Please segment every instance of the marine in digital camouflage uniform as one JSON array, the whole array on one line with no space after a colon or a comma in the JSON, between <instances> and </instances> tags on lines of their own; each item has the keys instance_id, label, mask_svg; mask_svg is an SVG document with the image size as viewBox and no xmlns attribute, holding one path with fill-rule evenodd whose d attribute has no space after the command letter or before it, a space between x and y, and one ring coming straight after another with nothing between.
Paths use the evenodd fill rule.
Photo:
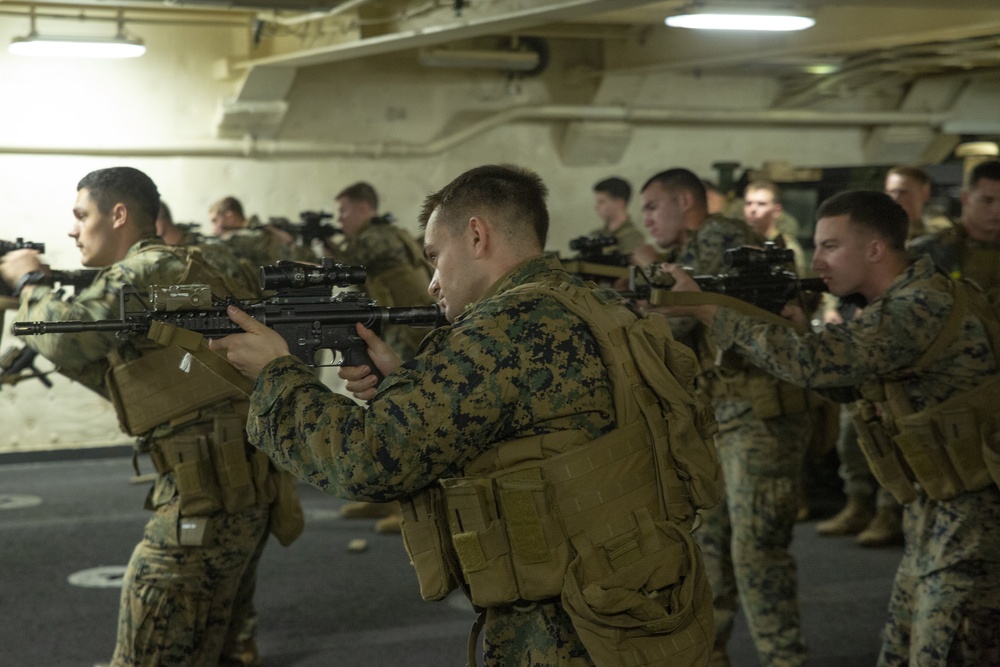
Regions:
<instances>
[{"instance_id":1,"label":"marine in digital camouflage uniform","mask_svg":"<svg viewBox=\"0 0 1000 667\"><path fill-rule=\"evenodd\" d=\"M175 224L169 206L161 200L156 225L157 235L168 245L193 249L198 259L205 262L223 275L229 294L238 297L258 296L260 292L259 268L253 265L249 260L238 257L227 244L199 233L193 229ZM233 603L231 619L222 654L224 660L229 660L236 664L241 660L252 663L257 653L255 636L258 617L254 602L259 561L266 541L262 539L257 552L244 572ZM287 503L298 504L294 498L288 498Z\"/></svg>"},{"instance_id":2,"label":"marine in digital camouflage uniform","mask_svg":"<svg viewBox=\"0 0 1000 667\"><path fill-rule=\"evenodd\" d=\"M212 228L216 238L214 242L225 244L236 257L247 260L255 271L261 266L270 265L282 260L301 259L305 258L296 254L295 239L285 232L271 226L251 226L245 217L242 205L235 197L228 196L214 203L210 209Z\"/></svg>"},{"instance_id":3,"label":"marine in digital camouflage uniform","mask_svg":"<svg viewBox=\"0 0 1000 667\"><path fill-rule=\"evenodd\" d=\"M703 524L694 535L704 555L708 577L713 591L717 649L715 659L720 664L726 664L725 650L738 606L742 606L760 661L767 665L804 665L807 653L800 626L796 564L789 550L799 502L800 470L812 427L804 404L762 417L751 397L777 388L777 381L731 355L717 357L715 349L706 344L703 327L693 318L670 318L675 337L695 349L703 368L702 389L711 399L719 425L716 443L725 481L726 499L713 509L701 512ZM695 174L685 169L671 169L651 177L642 188L642 208L647 227L657 242L658 259L691 268L697 276L724 273L724 250L745 245L760 245L764 240L743 222L716 214L708 215L704 186Z\"/></svg>"},{"instance_id":4,"label":"marine in digital camouflage uniform","mask_svg":"<svg viewBox=\"0 0 1000 667\"><path fill-rule=\"evenodd\" d=\"M563 436L576 432L584 438L596 438L616 428L616 415L608 374L600 358L600 349L588 326L550 295L515 288L541 281L580 283L566 274L555 257L541 255L547 224L543 186L534 174L508 167L487 166L469 171L427 201L425 251L437 270L431 285L452 325L432 331L415 358L399 365L370 332L363 333L386 379L374 389L375 377L364 367L341 370L349 390L370 403L365 407L327 389L265 328L234 314L232 318L254 334L231 336L211 343L249 377L258 377L247 426L252 441L292 474L332 494L372 501L402 499L440 485L439 480L464 477L464 469L476 458L503 443L544 434ZM528 604L489 606L485 613L484 652L486 666L584 666L594 664L558 597ZM485 184L503 192L503 200L481 202L473 197ZM701 626L703 655L707 655L712 630L707 622ZM603 290L604 298L617 305L618 295ZM620 655L611 665L633 664ZM708 613L707 587L700 612ZM680 657L675 662L654 664L693 664Z\"/></svg>"},{"instance_id":5,"label":"marine in digital camouflage uniform","mask_svg":"<svg viewBox=\"0 0 1000 667\"><path fill-rule=\"evenodd\" d=\"M391 222L391 218L378 216L378 196L370 184L360 182L343 189L335 198L338 205L338 219L344 229L345 241L331 253L337 260L348 264L364 266L367 272L365 292L382 306L395 307L429 305L434 302L426 290L431 276L420 247L409 233ZM389 326L384 329L384 339L406 361L414 356L423 337L430 329L401 326Z\"/></svg>"},{"instance_id":6,"label":"marine in digital camouflage uniform","mask_svg":"<svg viewBox=\"0 0 1000 667\"><path fill-rule=\"evenodd\" d=\"M627 207L631 197L631 186L624 179L614 177L601 180L593 186L595 198L595 209L605 222L604 226L591 232L592 235L608 234L613 235L616 240L616 251L623 255L630 256L633 250L646 242L643 232L630 218Z\"/></svg>"},{"instance_id":7,"label":"marine in digital camouflage uniform","mask_svg":"<svg viewBox=\"0 0 1000 667\"><path fill-rule=\"evenodd\" d=\"M241 291L249 293L259 292L260 286L259 267L252 264L249 260L239 257L225 244L199 233L193 229L175 224L168 205L161 201L159 214L156 221L157 235L168 245L196 249L202 259L209 265L233 281L234 295Z\"/></svg>"},{"instance_id":8,"label":"marine in digital camouflage uniform","mask_svg":"<svg viewBox=\"0 0 1000 667\"><path fill-rule=\"evenodd\" d=\"M238 639L230 635L231 612L243 574L255 569L268 533L271 507L263 500L240 512L230 513L221 508L203 516L211 532L200 546L182 546L180 503L173 471L160 474L147 500L154 513L130 559L123 582L117 641L112 666L179 667L255 664L257 659L230 661L221 656L225 642ZM50 287L35 285L23 290L17 321L99 320L120 318L120 287L127 282L146 294L150 285L175 285L192 276L221 288L222 276L181 249L166 246L153 236L158 197L155 185L144 173L125 167L94 171L81 181L74 211L77 221L70 236L77 240L84 266L106 266L90 286L79 291L71 301L64 301ZM120 342L113 332L90 332L29 336L25 342L56 364L61 372L107 398L110 390L106 380L110 355L116 354L126 361L142 356L136 341ZM247 406L228 401L203 408L186 422L156 427L141 438L153 457L169 438L211 435L214 417L232 415L239 426ZM4 279L13 282L14 276L42 267L33 253L8 257L2 268Z\"/></svg>"},{"instance_id":9,"label":"marine in digital camouflage uniform","mask_svg":"<svg viewBox=\"0 0 1000 667\"><path fill-rule=\"evenodd\" d=\"M699 317L710 324L712 338L720 347L737 349L745 358L792 383L818 390L852 389L872 380L892 379L915 413L979 387L997 373L997 363L982 320L965 310L954 338L918 371L917 363L937 340L955 309L955 297L932 280L944 280L927 257L909 262L903 249L907 222L905 212L882 193L848 192L825 201L817 215L815 269L837 297L859 291L870 303L848 324L830 325L817 333L800 333L793 328L769 324L725 308L701 307ZM992 484L947 500L934 500L917 484L916 499L904 506L905 551L895 579L878 664L884 667L908 665L943 666L1000 664L1000 530L1000 491Z\"/></svg>"},{"instance_id":10,"label":"marine in digital camouflage uniform","mask_svg":"<svg viewBox=\"0 0 1000 667\"><path fill-rule=\"evenodd\" d=\"M955 278L970 279L982 288L993 303L1000 303L1000 161L992 160L978 164L969 174L968 184L962 193L962 213L960 222L952 228L916 239L909 247L914 254L928 253L940 270Z\"/></svg>"}]
</instances>

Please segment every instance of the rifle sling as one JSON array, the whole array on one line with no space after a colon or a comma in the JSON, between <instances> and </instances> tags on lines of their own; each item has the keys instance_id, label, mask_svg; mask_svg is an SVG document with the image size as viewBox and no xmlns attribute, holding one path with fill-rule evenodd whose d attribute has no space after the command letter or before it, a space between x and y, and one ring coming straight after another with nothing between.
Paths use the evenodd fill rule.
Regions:
<instances>
[{"instance_id":1,"label":"rifle sling","mask_svg":"<svg viewBox=\"0 0 1000 667\"><path fill-rule=\"evenodd\" d=\"M712 305L731 309L748 316L765 321L769 324L784 326L793 326L792 322L785 318L741 300L722 294L707 292L678 292L655 288L651 291L650 304L654 306L691 306Z\"/></svg>"}]
</instances>

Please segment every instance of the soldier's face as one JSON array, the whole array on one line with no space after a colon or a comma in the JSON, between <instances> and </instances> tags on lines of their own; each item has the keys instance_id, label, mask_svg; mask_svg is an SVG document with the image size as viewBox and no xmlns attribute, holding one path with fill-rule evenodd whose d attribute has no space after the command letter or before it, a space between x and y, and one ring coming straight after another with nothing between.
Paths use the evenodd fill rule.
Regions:
<instances>
[{"instance_id":1,"label":"soldier's face","mask_svg":"<svg viewBox=\"0 0 1000 667\"><path fill-rule=\"evenodd\" d=\"M774 196L772 192L766 189L749 190L745 193L743 209L746 222L756 231L761 234L766 235L781 211L781 205L774 201Z\"/></svg>"},{"instance_id":2,"label":"soldier's face","mask_svg":"<svg viewBox=\"0 0 1000 667\"><path fill-rule=\"evenodd\" d=\"M923 209L930 196L930 186L920 184L910 178L897 174L889 174L886 179L884 191L906 211L909 221L913 222L922 219Z\"/></svg>"},{"instance_id":3,"label":"soldier's face","mask_svg":"<svg viewBox=\"0 0 1000 667\"><path fill-rule=\"evenodd\" d=\"M812 267L819 277L823 279L831 293L836 296L845 296L856 293L870 296L867 289L868 259L872 236L851 222L848 214L821 218L817 221L814 237L815 246Z\"/></svg>"},{"instance_id":4,"label":"soldier's face","mask_svg":"<svg viewBox=\"0 0 1000 667\"><path fill-rule=\"evenodd\" d=\"M101 213L87 188L81 188L78 193L73 209L75 221L68 235L74 240L81 253L81 264L87 267L105 267L117 261L113 240L114 220L115 211L119 204L108 214Z\"/></svg>"},{"instance_id":5,"label":"soldier's face","mask_svg":"<svg viewBox=\"0 0 1000 667\"><path fill-rule=\"evenodd\" d=\"M338 219L343 229L346 236L352 236L358 233L370 219L374 216L374 212L371 207L367 202L359 202L343 197L336 200L338 205Z\"/></svg>"},{"instance_id":6,"label":"soldier's face","mask_svg":"<svg viewBox=\"0 0 1000 667\"><path fill-rule=\"evenodd\" d=\"M598 191L595 195L595 202L594 207L597 214L606 224L613 222L623 208L623 202L607 193Z\"/></svg>"},{"instance_id":7,"label":"soldier's face","mask_svg":"<svg viewBox=\"0 0 1000 667\"><path fill-rule=\"evenodd\" d=\"M424 249L426 257L434 268L434 274L428 288L429 293L437 299L448 321L454 321L469 305L478 300L489 286L486 282L486 276L476 262L476 241L474 232L467 225L461 233L456 234L438 220L438 212L436 209L429 217L424 236Z\"/></svg>"},{"instance_id":8,"label":"soldier's face","mask_svg":"<svg viewBox=\"0 0 1000 667\"><path fill-rule=\"evenodd\" d=\"M681 196L677 193L668 192L657 182L652 182L641 194L641 202L644 224L658 245L664 248L668 248L681 242L684 230L684 210Z\"/></svg>"},{"instance_id":9,"label":"soldier's face","mask_svg":"<svg viewBox=\"0 0 1000 667\"><path fill-rule=\"evenodd\" d=\"M962 193L962 221L971 238L980 242L995 243L1000 243L1000 181L981 177L971 189Z\"/></svg>"}]
</instances>

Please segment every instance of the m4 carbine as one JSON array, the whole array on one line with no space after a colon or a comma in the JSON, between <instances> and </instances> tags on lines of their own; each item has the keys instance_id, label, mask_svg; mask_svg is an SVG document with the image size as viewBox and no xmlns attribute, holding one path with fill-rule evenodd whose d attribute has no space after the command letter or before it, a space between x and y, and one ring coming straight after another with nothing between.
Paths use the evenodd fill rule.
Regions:
<instances>
[{"instance_id":1,"label":"m4 carbine","mask_svg":"<svg viewBox=\"0 0 1000 667\"><path fill-rule=\"evenodd\" d=\"M319 350L326 349L341 353L343 365L355 366L368 365L377 376L377 368L368 356L366 343L357 334L355 324L359 322L379 334L386 324L432 327L444 324L443 314L437 306L381 307L366 295L353 292L332 293L332 286L344 287L362 284L367 276L364 267L336 264L324 258L322 266L293 262L282 262L260 268L262 290L275 290L273 295L258 300L214 299L208 285L151 286L147 296L129 285L121 287L121 318L110 320L46 322L15 322L12 327L14 335L31 335L93 331L114 331L120 336L147 334L157 322L196 332L208 338L218 338L243 331L227 316L226 307L234 304L282 336L293 354L310 366L316 366L315 356Z\"/></svg>"},{"instance_id":2,"label":"m4 carbine","mask_svg":"<svg viewBox=\"0 0 1000 667\"><path fill-rule=\"evenodd\" d=\"M722 294L745 302L776 314L780 313L785 306L804 292L826 292L826 285L821 278L800 278L789 267L794 261L793 251L768 242L761 248L746 246L727 249L722 258L727 271L718 275L694 275L693 279L704 292ZM652 283L636 284L633 272L633 281L627 296L638 299L647 299L654 305L664 305L669 298L665 296L674 281L667 273L655 276Z\"/></svg>"}]
</instances>

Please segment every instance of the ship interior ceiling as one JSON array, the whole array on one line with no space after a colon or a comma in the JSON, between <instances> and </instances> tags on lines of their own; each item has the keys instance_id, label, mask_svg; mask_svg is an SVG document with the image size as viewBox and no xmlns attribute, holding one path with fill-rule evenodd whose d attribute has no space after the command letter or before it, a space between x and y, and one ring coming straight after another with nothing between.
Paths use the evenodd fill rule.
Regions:
<instances>
[{"instance_id":1,"label":"ship interior ceiling","mask_svg":"<svg viewBox=\"0 0 1000 667\"><path fill-rule=\"evenodd\" d=\"M741 2L734 0L518 0L61 0L0 0L0 20L32 17L32 25L70 18L86 22L117 21L134 32L149 24L246 26L249 44L235 43L225 62L241 80L236 96L224 102L218 136L260 139L281 137L282 119L290 115L287 97L297 70L332 63L371 59L397 54L429 67L506 69L512 77L538 76L559 53L578 48L596 53L574 85L551 86L552 98L544 108L517 110L499 121L582 118L597 121L704 123L877 125L885 136L871 142L871 162L880 163L879 153L899 152L901 143L924 143L923 162L938 162L965 136L993 137L1000 132L998 116L981 108L977 88L995 80L1000 62L1000 6L993 0L820 0ZM674 99L649 108L630 105L627 77L659 72L683 73L698 76L770 76L779 83L768 108L741 112L738 108L707 115ZM697 31L665 28L663 18L688 11L693 6L731 11L785 7L816 19L812 28L775 37L740 31Z\"/></svg>"}]
</instances>

